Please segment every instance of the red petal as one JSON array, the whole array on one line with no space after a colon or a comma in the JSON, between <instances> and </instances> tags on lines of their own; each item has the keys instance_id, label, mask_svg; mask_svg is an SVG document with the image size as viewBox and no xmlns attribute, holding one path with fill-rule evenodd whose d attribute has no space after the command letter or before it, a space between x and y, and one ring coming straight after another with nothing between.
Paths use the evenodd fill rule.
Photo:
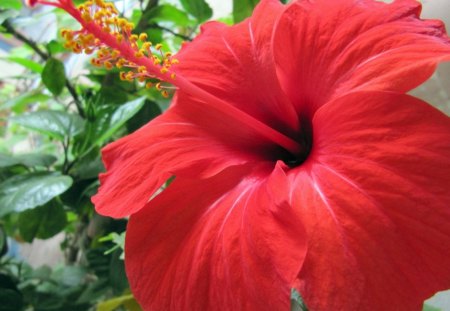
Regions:
<instances>
[{"instance_id":1,"label":"red petal","mask_svg":"<svg viewBox=\"0 0 450 311\"><path fill-rule=\"evenodd\" d=\"M306 251L304 231L295 214L286 202L286 175L278 165L271 174L267 169L254 169L255 164L229 169L206 181L177 179L166 190L130 219L126 237L126 262L127 272L134 295L145 310L222 310L226 311L247 310L289 310L291 286L300 268Z\"/></svg>"},{"instance_id":2,"label":"red petal","mask_svg":"<svg viewBox=\"0 0 450 311\"><path fill-rule=\"evenodd\" d=\"M290 172L293 206L301 210L302 219L309 237L307 256L299 277L301 294L310 310L371 310L420 310L424 299L436 292L450 287L450 228L448 224L450 217L450 164L450 119L427 104L411 96L377 92L362 92L346 96L321 107L313 119L314 147L309 160L302 166Z\"/></svg>"},{"instance_id":3,"label":"red petal","mask_svg":"<svg viewBox=\"0 0 450 311\"><path fill-rule=\"evenodd\" d=\"M176 57L180 60L180 64L176 66L176 70L189 80L217 97L222 99L244 111L275 129L287 135L295 133L299 125L297 116L291 104L281 90L275 71L272 52L271 39L275 21L284 10L284 6L277 0L264 0L256 7L252 17L243 22L231 27L216 23L207 23L202 28L202 33L192 42L186 45Z\"/></svg>"},{"instance_id":4,"label":"red petal","mask_svg":"<svg viewBox=\"0 0 450 311\"><path fill-rule=\"evenodd\" d=\"M282 149L233 118L222 115L214 110L203 110L199 107L197 102L186 97L180 92L173 107L157 118L139 130L109 145L102 150L102 154L107 173L100 175L101 186L98 192L92 199L98 213L117 218L130 215L142 208L166 180L173 175L203 178L211 177L228 167L256 161L273 161L279 157Z\"/></svg>"},{"instance_id":5,"label":"red petal","mask_svg":"<svg viewBox=\"0 0 450 311\"><path fill-rule=\"evenodd\" d=\"M330 1L319 0L314 2L306 1L296 1L282 14L274 36L274 53L280 79L283 87L289 96L296 103L298 112L312 112L331 98L357 90L373 90L406 92L419 85L431 76L438 62L450 59L450 41L446 34L442 22L431 20L419 20L421 6L417 0L401 0L388 4L370 0L355 1L351 0Z\"/></svg>"}]
</instances>

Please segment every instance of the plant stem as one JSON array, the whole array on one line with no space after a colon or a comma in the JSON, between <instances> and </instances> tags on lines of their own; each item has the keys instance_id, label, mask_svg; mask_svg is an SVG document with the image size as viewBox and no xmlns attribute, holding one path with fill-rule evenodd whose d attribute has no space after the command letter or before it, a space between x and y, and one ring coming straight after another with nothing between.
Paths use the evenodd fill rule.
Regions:
<instances>
[{"instance_id":1,"label":"plant stem","mask_svg":"<svg viewBox=\"0 0 450 311\"><path fill-rule=\"evenodd\" d=\"M26 37L15 29L8 20L5 20L2 25L6 30L9 34L13 35L16 39L26 44L39 55L42 60L47 61L50 57L50 55L44 51L32 40ZM65 78L65 83L66 87L71 95L77 108L79 115L83 118L85 118L84 110L79 99L78 95L75 90L73 86L67 78Z\"/></svg>"}]
</instances>

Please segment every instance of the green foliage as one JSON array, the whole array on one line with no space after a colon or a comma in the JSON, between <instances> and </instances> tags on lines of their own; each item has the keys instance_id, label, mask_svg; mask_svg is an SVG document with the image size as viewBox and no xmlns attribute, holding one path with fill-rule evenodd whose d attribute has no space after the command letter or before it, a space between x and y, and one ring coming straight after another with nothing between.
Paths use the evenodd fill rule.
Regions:
<instances>
[{"instance_id":1,"label":"green foliage","mask_svg":"<svg viewBox=\"0 0 450 311\"><path fill-rule=\"evenodd\" d=\"M291 292L291 311L308 311L308 310L301 297L298 291L294 289L292 289Z\"/></svg>"},{"instance_id":2,"label":"green foliage","mask_svg":"<svg viewBox=\"0 0 450 311\"><path fill-rule=\"evenodd\" d=\"M39 206L45 204L68 189L72 184L72 177L62 175L56 172L40 172L38 173L31 173L16 175L6 180L0 184L0 216L3 216L13 212L22 212Z\"/></svg>"},{"instance_id":3,"label":"green foliage","mask_svg":"<svg viewBox=\"0 0 450 311\"><path fill-rule=\"evenodd\" d=\"M10 119L13 121L29 129L59 140L63 140L68 137L72 137L79 133L83 130L84 122L82 118L78 115L59 111L43 110L19 115Z\"/></svg>"},{"instance_id":4,"label":"green foliage","mask_svg":"<svg viewBox=\"0 0 450 311\"><path fill-rule=\"evenodd\" d=\"M64 65L59 59L51 58L47 60L43 70L42 71L42 81L49 91L55 95L59 95L62 91L65 85L65 70Z\"/></svg>"},{"instance_id":5,"label":"green foliage","mask_svg":"<svg viewBox=\"0 0 450 311\"><path fill-rule=\"evenodd\" d=\"M181 3L184 9L190 14L196 18L199 22L203 22L208 19L211 18L213 12L209 5L203 0L181 0Z\"/></svg>"},{"instance_id":6,"label":"green foliage","mask_svg":"<svg viewBox=\"0 0 450 311\"><path fill-rule=\"evenodd\" d=\"M239 22L243 20L251 15L255 6L259 3L259 0L233 0L233 18L235 23Z\"/></svg>"},{"instance_id":7,"label":"green foliage","mask_svg":"<svg viewBox=\"0 0 450 311\"><path fill-rule=\"evenodd\" d=\"M34 238L46 239L55 235L64 229L67 223L66 213L63 207L56 202L50 201L49 203L37 207L33 209L30 209L20 213L18 220L18 226L22 239L28 242L32 242Z\"/></svg>"},{"instance_id":8,"label":"green foliage","mask_svg":"<svg viewBox=\"0 0 450 311\"><path fill-rule=\"evenodd\" d=\"M57 22L58 28L72 27L73 23L61 10L48 11L32 16L20 16L31 11L21 10L22 0L2 0L0 4L0 31L23 45L14 49L1 59L15 65L18 70L10 73L10 78L0 85L0 121L2 125L0 133L0 310L38 310L45 311L68 310L141 310L130 292L124 265L124 251L126 219L115 220L97 215L90 199L97 191L99 184L98 175L104 171L100 149L110 142L135 131L160 114L167 108L169 101L161 97L160 93L120 79L116 70L108 71L102 68L94 68L88 62L71 69L70 54L63 47L64 41L50 36L48 41L42 40L47 29L40 29L39 38L28 36L27 29L17 29L28 21L35 23L37 19L48 17ZM146 32L149 40L177 50L182 42L191 40L200 24L212 16L212 10L204 0L184 0L172 5L162 1L132 1L133 8L124 13L136 24L136 32ZM57 266L32 267L27 262L15 257L13 249L38 240L46 240L57 235L62 241L55 251L64 257ZM17 24L15 17L25 17Z\"/></svg>"}]
</instances>

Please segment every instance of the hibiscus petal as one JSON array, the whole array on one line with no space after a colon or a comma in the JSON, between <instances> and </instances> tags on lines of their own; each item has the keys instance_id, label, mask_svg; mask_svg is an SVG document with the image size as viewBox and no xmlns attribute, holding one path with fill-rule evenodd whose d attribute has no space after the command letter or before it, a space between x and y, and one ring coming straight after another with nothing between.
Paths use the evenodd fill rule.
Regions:
<instances>
[{"instance_id":1,"label":"hibiscus petal","mask_svg":"<svg viewBox=\"0 0 450 311\"><path fill-rule=\"evenodd\" d=\"M98 192L92 199L99 213L105 215L118 218L130 215L141 209L168 178L172 176L188 176L192 178L208 178L228 167L256 161L273 161L283 156L284 150L273 143L245 124L230 116L223 115L213 109L207 110L198 102L188 97L184 93L180 92L174 101L173 107L139 130L105 147L102 151L102 156L107 172L100 175L101 185Z\"/></svg>"},{"instance_id":2,"label":"hibiscus petal","mask_svg":"<svg viewBox=\"0 0 450 311\"><path fill-rule=\"evenodd\" d=\"M343 95L351 91L362 90L372 90L406 92L418 86L431 76L438 62L450 59L450 41L446 34L442 22L434 20L419 20L421 7L418 0L398 0L390 4L369 0L356 1L352 0L331 1L319 0L314 2L306 1L295 1L281 16L274 35L274 54L281 83L286 92L297 107L297 111L311 115L318 108L331 98Z\"/></svg>"},{"instance_id":3,"label":"hibiscus petal","mask_svg":"<svg viewBox=\"0 0 450 311\"><path fill-rule=\"evenodd\" d=\"M126 235L126 267L132 291L145 310L192 310L196 311L211 310L237 311L242 310L289 310L291 288L300 268L306 251L303 227L286 201L286 176L280 164L270 173L271 162L264 165L248 165L229 169L207 180L177 178L169 187L138 213L131 216Z\"/></svg>"},{"instance_id":4,"label":"hibiscus petal","mask_svg":"<svg viewBox=\"0 0 450 311\"><path fill-rule=\"evenodd\" d=\"M421 310L423 301L437 291L450 287L450 228L447 223L450 218L450 168L448 164L450 157L450 118L423 102L407 95L378 92L360 92L341 98L321 107L313 119L314 140L312 153L306 163L290 172L292 205L299 210L309 238L307 256L299 277L299 289L309 308L319 310Z\"/></svg>"},{"instance_id":5,"label":"hibiscus petal","mask_svg":"<svg viewBox=\"0 0 450 311\"><path fill-rule=\"evenodd\" d=\"M264 0L256 7L252 17L237 25L230 27L214 22L207 23L202 28L202 33L192 42L187 45L175 56L180 60L180 64L176 66L176 72L215 96L242 110L275 129L287 135L295 134L299 128L299 124L295 110L282 91L279 85L274 66L271 44L271 38L275 21L284 10L284 6L277 0Z\"/></svg>"}]
</instances>

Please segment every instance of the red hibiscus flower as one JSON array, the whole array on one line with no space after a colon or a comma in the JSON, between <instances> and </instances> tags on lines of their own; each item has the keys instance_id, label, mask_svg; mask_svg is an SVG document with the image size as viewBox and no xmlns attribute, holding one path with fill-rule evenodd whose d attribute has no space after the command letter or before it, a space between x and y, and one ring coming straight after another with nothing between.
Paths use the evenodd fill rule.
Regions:
<instances>
[{"instance_id":1,"label":"red hibiscus flower","mask_svg":"<svg viewBox=\"0 0 450 311\"><path fill-rule=\"evenodd\" d=\"M179 64L172 69L178 91L169 110L133 134L107 146L102 152L107 172L101 176L101 188L93 200L99 213L115 217L131 216L127 230L126 267L132 290L145 310L289 310L291 289L296 287L310 310L421 310L423 300L440 290L450 287L450 119L424 102L405 93L425 81L433 72L438 62L450 59L450 42L440 21L420 20L420 4L414 0L398 0L390 4L369 0L296 0L285 7L275 0L262 0L250 19L231 27L218 23L205 23L200 35L176 54ZM132 46L119 46L105 34L99 35L93 24L84 22L84 27L137 64L145 66L152 75L165 79L150 63L130 52ZM174 180L166 190L155 196L155 192L173 175Z\"/></svg>"}]
</instances>

